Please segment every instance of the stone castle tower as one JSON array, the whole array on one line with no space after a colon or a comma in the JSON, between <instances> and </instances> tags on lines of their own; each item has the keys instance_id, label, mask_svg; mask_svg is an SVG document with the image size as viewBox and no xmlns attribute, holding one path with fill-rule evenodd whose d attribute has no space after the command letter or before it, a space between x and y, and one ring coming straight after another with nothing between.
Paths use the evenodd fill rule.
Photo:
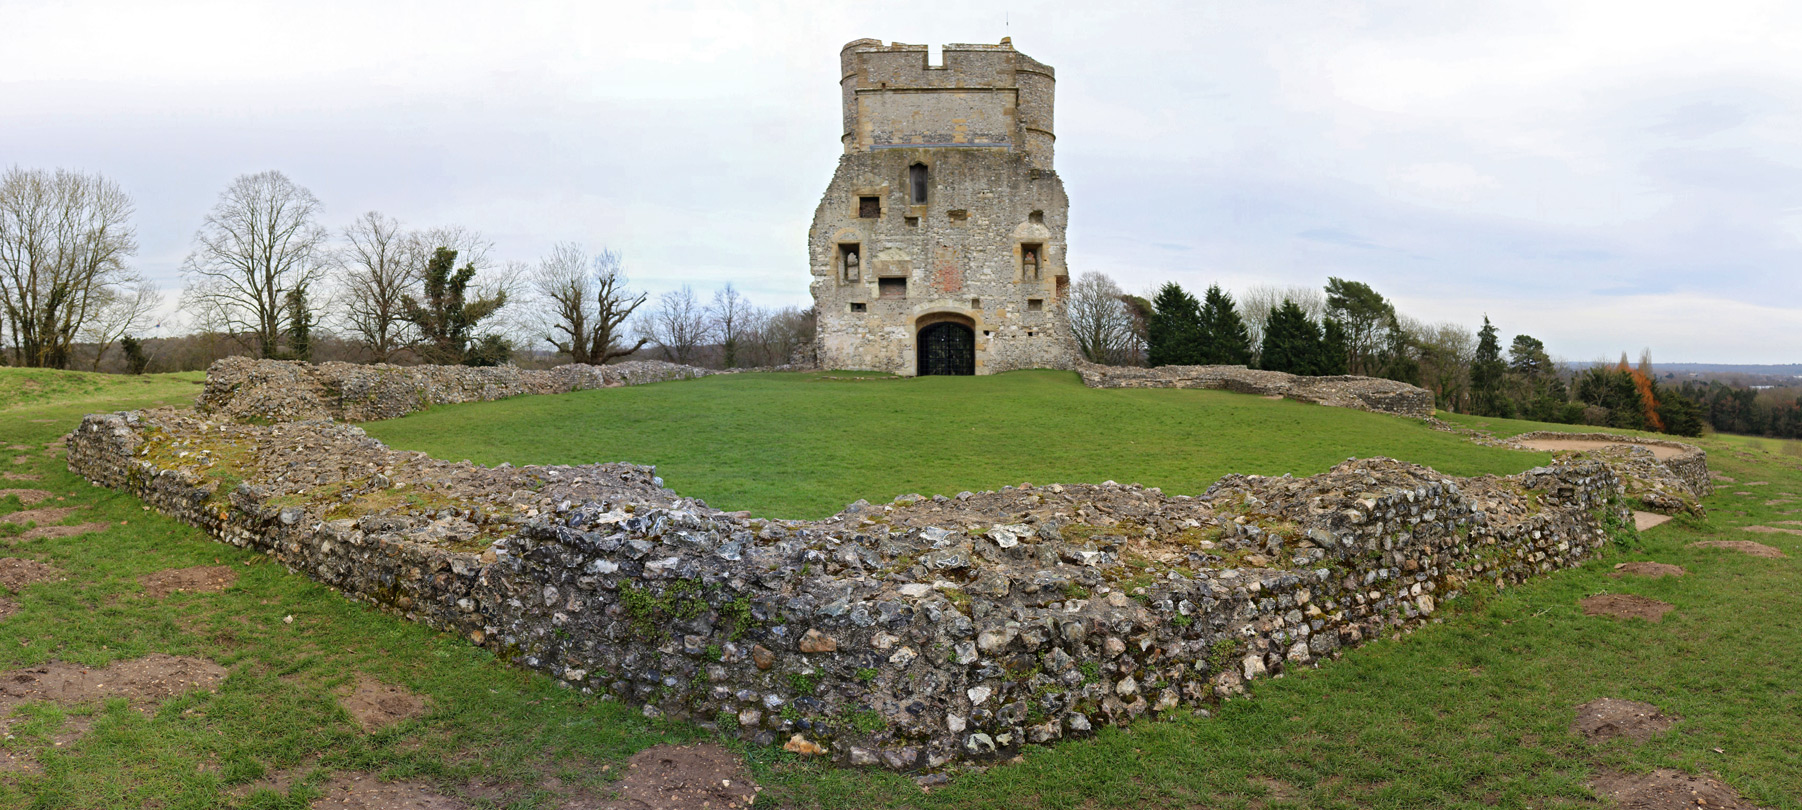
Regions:
<instances>
[{"instance_id":1,"label":"stone castle tower","mask_svg":"<svg viewBox=\"0 0 1802 810\"><path fill-rule=\"evenodd\" d=\"M901 374L986 374L1022 368L1071 368L1079 356L1061 306L1070 281L1064 258L1068 200L1053 166L1053 69L1015 50L1006 38L998 45L944 45L942 66L930 66L928 47L859 39L841 50L844 154L814 216L809 241L813 293L818 310L818 356L821 367L886 371Z\"/></svg>"}]
</instances>

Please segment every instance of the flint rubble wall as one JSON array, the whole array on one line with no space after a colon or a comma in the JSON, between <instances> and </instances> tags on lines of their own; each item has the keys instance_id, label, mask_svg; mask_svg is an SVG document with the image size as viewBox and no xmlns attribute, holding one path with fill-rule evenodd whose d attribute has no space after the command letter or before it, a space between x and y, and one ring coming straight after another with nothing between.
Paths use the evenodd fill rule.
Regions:
<instances>
[{"instance_id":1,"label":"flint rubble wall","mask_svg":"<svg viewBox=\"0 0 1802 810\"><path fill-rule=\"evenodd\" d=\"M1300 376L1281 372L1250 369L1244 366L1166 366L1151 368L1109 366L1082 364L1078 370L1089 388L1185 388L1216 389L1268 396L1280 396L1298 401L1420 418L1432 418L1434 410L1434 396L1425 389L1395 381L1359 376Z\"/></svg>"},{"instance_id":2,"label":"flint rubble wall","mask_svg":"<svg viewBox=\"0 0 1802 810\"><path fill-rule=\"evenodd\" d=\"M196 404L199 410L238 420L281 422L328 418L356 422L393 418L441 404L494 400L529 394L546 394L694 378L723 372L656 361L636 361L604 366L570 364L547 370L524 370L508 366L498 367L361 365L335 362L318 364L233 357L215 362L208 370L206 387ZM1355 376L1307 377L1235 366L1170 366L1155 368L1112 367L1083 363L1078 369L1086 385L1093 388L1203 388L1288 398L1306 402L1427 419L1433 415L1433 395L1424 389L1393 381ZM793 365L770 370L802 370Z\"/></svg>"},{"instance_id":3,"label":"flint rubble wall","mask_svg":"<svg viewBox=\"0 0 1802 810\"><path fill-rule=\"evenodd\" d=\"M98 484L122 489L225 542L260 551L352 597L450 632L572 685L740 735L853 765L918 770L1001 756L1139 717L1194 709L1243 689L1245 681L1336 658L1345 647L1432 621L1442 601L1471 588L1503 587L1581 563L1630 522L1614 469L1596 459L1568 459L1515 476L1460 479L1388 459L1353 460L1309 478L1227 476L1198 498L1115 484L1007 487L998 492L856 504L822 521L760 520L676 496L648 468L623 465L482 468L391 450L353 426L320 421L268 426L216 423L170 411L90 415L69 439L69 468Z\"/></svg>"},{"instance_id":4,"label":"flint rubble wall","mask_svg":"<svg viewBox=\"0 0 1802 810\"><path fill-rule=\"evenodd\" d=\"M1607 433L1576 433L1552 431L1535 431L1514 436L1506 441L1515 447L1520 442L1536 440L1607 442L1611 444L1669 448L1680 452L1677 456L1656 459L1656 463L1665 469L1669 475L1685 484L1697 499L1713 494L1713 480L1708 471L1705 451L1696 446L1676 441Z\"/></svg>"},{"instance_id":5,"label":"flint rubble wall","mask_svg":"<svg viewBox=\"0 0 1802 810\"><path fill-rule=\"evenodd\" d=\"M602 366L570 364L547 370L527 370L509 366L488 367L368 365L334 362L316 364L228 356L208 368L206 386L196 405L199 410L234 418L280 422L327 418L358 422L393 418L437 405L500 399L529 394L548 394L694 378L719 373L712 370L657 361L634 361Z\"/></svg>"}]
</instances>

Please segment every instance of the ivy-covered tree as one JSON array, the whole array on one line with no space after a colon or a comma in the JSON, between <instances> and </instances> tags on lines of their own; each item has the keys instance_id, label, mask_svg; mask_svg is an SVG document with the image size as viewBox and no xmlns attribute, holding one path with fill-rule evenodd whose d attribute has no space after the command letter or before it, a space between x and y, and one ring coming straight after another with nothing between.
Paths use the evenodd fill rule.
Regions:
<instances>
[{"instance_id":1,"label":"ivy-covered tree","mask_svg":"<svg viewBox=\"0 0 1802 810\"><path fill-rule=\"evenodd\" d=\"M1321 365L1323 345L1320 329L1301 309L1295 302L1286 300L1283 305L1272 310L1265 324L1264 339L1260 354L1260 367L1267 370L1281 371L1299 375L1316 375Z\"/></svg>"},{"instance_id":2,"label":"ivy-covered tree","mask_svg":"<svg viewBox=\"0 0 1802 810\"><path fill-rule=\"evenodd\" d=\"M284 293L284 305L288 314L286 334L288 350L285 357L292 360L310 361L312 345L311 332L317 317L310 308L307 293L307 285L303 283Z\"/></svg>"},{"instance_id":3,"label":"ivy-covered tree","mask_svg":"<svg viewBox=\"0 0 1802 810\"><path fill-rule=\"evenodd\" d=\"M1173 281L1162 286L1152 301L1152 310L1147 325L1147 340L1148 366L1179 365L1197 365L1207 363L1203 343L1200 306L1197 300Z\"/></svg>"},{"instance_id":4,"label":"ivy-covered tree","mask_svg":"<svg viewBox=\"0 0 1802 810\"><path fill-rule=\"evenodd\" d=\"M469 285L477 271L471 263L454 270L458 251L442 247L436 249L426 268L423 284L423 301L408 296L404 302L407 319L416 326L422 339L420 353L431 362L442 364L465 364L472 360L491 365L497 349L507 344L498 336L481 337L483 351L471 356L470 345L476 326L506 303L504 292L470 301L466 300Z\"/></svg>"},{"instance_id":5,"label":"ivy-covered tree","mask_svg":"<svg viewBox=\"0 0 1802 810\"><path fill-rule=\"evenodd\" d=\"M1483 328L1478 333L1478 346L1471 364L1470 377L1470 388L1472 411L1478 416L1510 417L1514 415L1512 404L1503 391L1506 365L1502 360L1497 329L1485 315Z\"/></svg>"},{"instance_id":6,"label":"ivy-covered tree","mask_svg":"<svg viewBox=\"0 0 1802 810\"><path fill-rule=\"evenodd\" d=\"M1248 330L1231 297L1216 284L1209 287L1205 294L1199 317L1202 346L1202 364L1245 365L1250 362L1252 352Z\"/></svg>"}]
</instances>

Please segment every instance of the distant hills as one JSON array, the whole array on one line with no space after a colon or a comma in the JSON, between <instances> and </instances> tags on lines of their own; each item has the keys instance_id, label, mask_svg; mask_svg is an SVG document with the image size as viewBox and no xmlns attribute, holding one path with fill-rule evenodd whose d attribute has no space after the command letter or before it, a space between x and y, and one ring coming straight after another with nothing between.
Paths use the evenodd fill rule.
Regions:
<instances>
[{"instance_id":1,"label":"distant hills","mask_svg":"<svg viewBox=\"0 0 1802 810\"><path fill-rule=\"evenodd\" d=\"M1802 376L1802 363L1792 364L1739 364L1654 362L1654 366L1660 372L1734 373L1771 376Z\"/></svg>"}]
</instances>

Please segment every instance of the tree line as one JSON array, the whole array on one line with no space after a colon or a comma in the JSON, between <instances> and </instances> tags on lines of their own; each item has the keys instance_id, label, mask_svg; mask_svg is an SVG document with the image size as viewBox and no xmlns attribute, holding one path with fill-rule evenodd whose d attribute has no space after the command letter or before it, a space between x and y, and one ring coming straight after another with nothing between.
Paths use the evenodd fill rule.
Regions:
<instances>
[{"instance_id":1,"label":"tree line","mask_svg":"<svg viewBox=\"0 0 1802 810\"><path fill-rule=\"evenodd\" d=\"M562 361L599 364L623 357L660 357L676 362L727 367L786 364L812 345L812 310L756 307L730 283L705 299L687 286L654 298L629 284L621 254L603 247L591 253L577 242L561 242L536 262L493 260L493 243L475 230L453 225L410 229L393 217L371 210L334 231L321 222L321 202L309 191L275 170L233 179L203 218L183 264L179 310L196 330L180 338L148 338L164 298L160 291L129 266L136 247L130 199L116 184L97 174L13 168L0 177L0 361L21 366L68 368L79 358L96 371L111 352L112 366L139 374L151 366L195 368L231 352L280 359L484 365Z\"/></svg>"},{"instance_id":2,"label":"tree line","mask_svg":"<svg viewBox=\"0 0 1802 810\"><path fill-rule=\"evenodd\" d=\"M1625 360L1570 369L1553 362L1541 340L1524 334L1514 336L1504 351L1499 331L1486 317L1478 331L1450 322L1431 324L1402 315L1391 301L1366 283L1333 277L1321 288L1253 287L1238 300L1214 284L1198 299L1174 282L1161 285L1149 299L1124 292L1106 275L1090 272L1077 279L1065 308L1080 349L1090 362L1146 366L1227 364L1313 376L1350 374L1390 379L1420 386L1434 393L1437 408L1453 412L1570 424L1602 425L1696 436L1713 420L1688 388L1660 386L1647 354L1636 368ZM1757 424L1781 424L1782 416L1749 416Z\"/></svg>"}]
</instances>

